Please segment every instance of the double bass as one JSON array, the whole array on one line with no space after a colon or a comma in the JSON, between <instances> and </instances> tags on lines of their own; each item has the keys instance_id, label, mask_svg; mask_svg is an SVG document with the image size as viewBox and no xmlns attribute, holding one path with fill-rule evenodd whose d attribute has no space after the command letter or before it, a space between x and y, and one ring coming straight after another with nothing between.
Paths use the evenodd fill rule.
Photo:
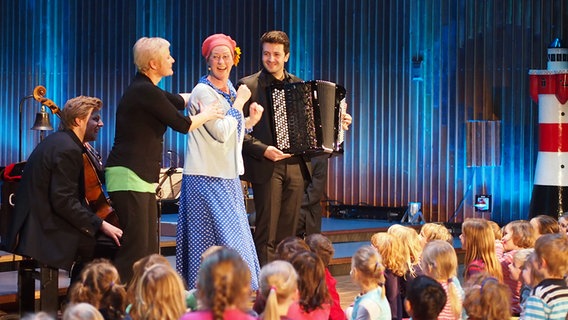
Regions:
<instances>
[{"instance_id":1,"label":"double bass","mask_svg":"<svg viewBox=\"0 0 568 320\"><path fill-rule=\"evenodd\" d=\"M92 211L96 213L98 217L108 222L117 227L119 227L118 217L111 205L103 190L101 181L98 176L96 166L94 162L98 157L95 153L94 149L85 141L84 146L85 151L83 155L84 179L85 183L85 197L88 204ZM33 95L34 99L46 106L52 111L52 113L60 117L60 108L51 100L45 97L46 92L46 88L42 86L38 86L34 88Z\"/></svg>"}]
</instances>

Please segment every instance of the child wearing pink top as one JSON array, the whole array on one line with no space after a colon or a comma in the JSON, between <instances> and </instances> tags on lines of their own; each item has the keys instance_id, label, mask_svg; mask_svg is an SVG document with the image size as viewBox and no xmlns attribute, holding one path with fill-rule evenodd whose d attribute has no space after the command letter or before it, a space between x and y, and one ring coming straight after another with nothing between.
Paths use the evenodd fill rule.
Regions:
<instances>
[{"instance_id":1,"label":"child wearing pink top","mask_svg":"<svg viewBox=\"0 0 568 320\"><path fill-rule=\"evenodd\" d=\"M503 276L504 283L508 285L511 291L511 311L513 316L517 316L521 313L520 298L520 294L522 283L519 278L512 275L508 265L514 263L514 255L521 249L533 247L535 239L534 236L533 229L529 222L524 220L517 220L509 223L505 226L502 241L505 252L501 258L499 259L502 266Z\"/></svg>"},{"instance_id":2,"label":"child wearing pink top","mask_svg":"<svg viewBox=\"0 0 568 320\"><path fill-rule=\"evenodd\" d=\"M317 254L321 259L325 266L325 279L327 287L329 291L332 302L331 301L331 306L329 320L346 320L345 314L341 307L339 294L336 287L337 280L331 274L328 267L334 254L334 247L329 239L321 234L312 234L307 236L305 240L311 251Z\"/></svg>"},{"instance_id":3,"label":"child wearing pink top","mask_svg":"<svg viewBox=\"0 0 568 320\"><path fill-rule=\"evenodd\" d=\"M422 270L426 276L433 278L441 284L447 296L446 304L438 316L437 320L461 320L463 293L457 277L458 262L455 250L448 242L440 240L434 240L425 245L422 255L421 264Z\"/></svg>"}]
</instances>

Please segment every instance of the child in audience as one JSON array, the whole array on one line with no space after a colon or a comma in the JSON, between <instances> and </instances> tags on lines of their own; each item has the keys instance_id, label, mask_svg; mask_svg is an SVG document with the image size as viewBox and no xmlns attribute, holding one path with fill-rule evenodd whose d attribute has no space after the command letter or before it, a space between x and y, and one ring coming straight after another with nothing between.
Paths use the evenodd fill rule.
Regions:
<instances>
[{"instance_id":1,"label":"child in audience","mask_svg":"<svg viewBox=\"0 0 568 320\"><path fill-rule=\"evenodd\" d=\"M85 302L90 304L99 310L106 320L123 318L126 304L126 291L123 285L121 285L119 275L116 267L107 260L100 260L96 260L88 264L82 271L80 276L80 280L75 283L70 292L70 302L74 304Z\"/></svg>"},{"instance_id":2,"label":"child in audience","mask_svg":"<svg viewBox=\"0 0 568 320\"><path fill-rule=\"evenodd\" d=\"M306 237L305 242L310 248L310 250L320 257L325 267L325 276L326 284L332 301L329 320L345 320L345 315L341 307L339 294L338 294L336 286L337 281L331 274L328 267L334 254L334 248L331 241L326 237L321 234L312 234Z\"/></svg>"},{"instance_id":3,"label":"child in audience","mask_svg":"<svg viewBox=\"0 0 568 320\"><path fill-rule=\"evenodd\" d=\"M309 247L304 240L298 237L294 236L290 236L285 238L277 245L276 249L275 258L281 260L290 261L291 257L296 253L302 251L310 251Z\"/></svg>"},{"instance_id":4,"label":"child in audience","mask_svg":"<svg viewBox=\"0 0 568 320\"><path fill-rule=\"evenodd\" d=\"M505 320L511 318L510 297L510 291L507 285L503 284L496 278L484 272L480 272L471 276L470 281L470 286L465 289L465 296L463 305L470 320Z\"/></svg>"},{"instance_id":5,"label":"child in audience","mask_svg":"<svg viewBox=\"0 0 568 320\"><path fill-rule=\"evenodd\" d=\"M408 282L407 289L407 296L405 302L404 301L405 308L413 320L434 320L439 319L438 316L446 304L447 300L446 292L440 283L433 279L425 275L421 275Z\"/></svg>"},{"instance_id":6,"label":"child in audience","mask_svg":"<svg viewBox=\"0 0 568 320\"><path fill-rule=\"evenodd\" d=\"M290 262L293 255L298 252L310 251L310 248L304 240L298 237L294 236L290 236L283 239L277 246L275 250L275 259L282 260ZM265 301L263 295L260 294L260 291L257 291L255 300L253 306L253 310L258 314L262 313L265 308Z\"/></svg>"},{"instance_id":7,"label":"child in audience","mask_svg":"<svg viewBox=\"0 0 568 320\"><path fill-rule=\"evenodd\" d=\"M260 294L266 302L264 310L260 315L260 319L267 320L272 320L289 319L287 316L290 305L298 300L298 277L294 268L289 262L281 260L275 260L262 267L259 278L260 284Z\"/></svg>"},{"instance_id":8,"label":"child in audience","mask_svg":"<svg viewBox=\"0 0 568 320\"><path fill-rule=\"evenodd\" d=\"M534 253L535 251L536 261L533 265L533 269L542 276L543 280L534 288L531 294L527 299L524 312L521 316L522 319L565 319L568 312L568 288L564 279L568 271L568 239L566 235L558 233L544 234L536 240Z\"/></svg>"},{"instance_id":9,"label":"child in audience","mask_svg":"<svg viewBox=\"0 0 568 320\"><path fill-rule=\"evenodd\" d=\"M527 249L521 249L517 251L513 257L513 261L509 264L508 269L511 279L522 283L521 288L519 292L520 301L519 302L522 310L527 297L528 297L532 288L531 280L527 281L524 280L522 274L525 269L525 264L528 260L529 256L534 250L532 247Z\"/></svg>"},{"instance_id":10,"label":"child in audience","mask_svg":"<svg viewBox=\"0 0 568 320\"><path fill-rule=\"evenodd\" d=\"M140 259L134 263L133 268L133 275L129 284L127 288L127 301L128 305L126 309L126 313L129 313L132 304L135 303L136 297L137 288L141 277L148 268L156 264L161 264L171 266L168 260L163 256L159 254L152 254Z\"/></svg>"},{"instance_id":11,"label":"child in audience","mask_svg":"<svg viewBox=\"0 0 568 320\"><path fill-rule=\"evenodd\" d=\"M512 294L512 300L511 304L513 316L519 316L521 311L520 300L520 294L522 283L517 276L515 280L510 272L509 265L514 261L514 256L519 250L534 247L534 242L533 229L529 222L524 220L517 220L509 223L504 227L502 240L504 251L503 257L498 257L500 261L503 273L504 283L508 285Z\"/></svg>"},{"instance_id":12,"label":"child in audience","mask_svg":"<svg viewBox=\"0 0 568 320\"><path fill-rule=\"evenodd\" d=\"M492 229L493 233L495 237L495 246L497 257L501 257L503 255L504 251L502 240L503 234L501 227L495 222L490 220L487 220Z\"/></svg>"},{"instance_id":13,"label":"child in audience","mask_svg":"<svg viewBox=\"0 0 568 320\"><path fill-rule=\"evenodd\" d=\"M473 274L481 272L486 272L500 281L503 280L501 265L497 258L495 247L495 237L490 225L487 220L476 218L469 218L464 221L462 225L462 233L460 239L462 243L462 247L465 251L464 265L466 266L464 272L464 278L466 283Z\"/></svg>"},{"instance_id":14,"label":"child in audience","mask_svg":"<svg viewBox=\"0 0 568 320\"><path fill-rule=\"evenodd\" d=\"M422 247L423 247L429 242L433 240L442 240L448 242L449 244L453 244L453 238L450 232L443 224L435 223L425 223L421 228L419 236L421 241Z\"/></svg>"},{"instance_id":15,"label":"child in audience","mask_svg":"<svg viewBox=\"0 0 568 320\"><path fill-rule=\"evenodd\" d=\"M378 320L382 319L387 320L391 319L391 313L389 304L384 291L384 271L385 271L380 254L372 246L363 246L356 251L352 258L351 277L354 283L360 287L362 295L355 298L354 305L346 310L347 318L351 320L359 319Z\"/></svg>"},{"instance_id":16,"label":"child in audience","mask_svg":"<svg viewBox=\"0 0 568 320\"><path fill-rule=\"evenodd\" d=\"M438 319L442 320L454 320L461 319L463 294L457 275L458 262L456 253L453 247L445 241L439 240L435 240L426 244L422 256L422 260L421 264L424 274L434 279L440 283L446 293L447 299L445 306L439 315Z\"/></svg>"},{"instance_id":17,"label":"child in audience","mask_svg":"<svg viewBox=\"0 0 568 320\"><path fill-rule=\"evenodd\" d=\"M79 303L73 303L69 305L63 313L62 320L103 320L105 319L96 307L90 304L85 302Z\"/></svg>"},{"instance_id":18,"label":"child in audience","mask_svg":"<svg viewBox=\"0 0 568 320\"><path fill-rule=\"evenodd\" d=\"M55 318L51 315L46 312L41 311L39 312L30 314L26 314L25 316L20 319L22 320L55 320ZM69 320L73 320L75 319L71 319Z\"/></svg>"},{"instance_id":19,"label":"child in audience","mask_svg":"<svg viewBox=\"0 0 568 320\"><path fill-rule=\"evenodd\" d=\"M400 239L402 244L407 248L408 254L408 267L409 273L407 276L407 280L409 280L409 277L414 278L418 274L420 274L420 260L423 246L422 246L419 235L415 229L397 224L395 224L388 228L387 233L391 234ZM403 287L403 292L405 289Z\"/></svg>"},{"instance_id":20,"label":"child in audience","mask_svg":"<svg viewBox=\"0 0 568 320\"><path fill-rule=\"evenodd\" d=\"M400 239L403 245L407 247L409 255L408 263L409 265L409 270L405 275L403 279L404 281L400 288L400 292L401 302L406 298L406 281L410 281L416 277L416 275L422 274L420 267L420 260L423 247L418 232L413 228L396 224L388 228L387 234L389 233ZM401 304L401 308L403 317L408 317L408 315Z\"/></svg>"},{"instance_id":21,"label":"child in audience","mask_svg":"<svg viewBox=\"0 0 568 320\"><path fill-rule=\"evenodd\" d=\"M235 250L228 248L222 248L207 256L203 261L199 271L197 283L197 293L200 306L202 306L202 310L187 313L181 318L182 320L205 319L256 319L245 312L250 298L250 285L251 277L249 267Z\"/></svg>"},{"instance_id":22,"label":"child in audience","mask_svg":"<svg viewBox=\"0 0 568 320\"><path fill-rule=\"evenodd\" d=\"M291 305L288 312L288 318L299 320L305 319L320 320L328 320L330 313L331 301L327 287L325 284L325 267L321 259L314 253L310 251L299 251L292 256L290 262L294 267L298 275L298 280L299 300Z\"/></svg>"},{"instance_id":23,"label":"child in audience","mask_svg":"<svg viewBox=\"0 0 568 320\"><path fill-rule=\"evenodd\" d=\"M566 234L568 234L568 212L566 212L558 218L558 222L560 231Z\"/></svg>"},{"instance_id":24,"label":"child in audience","mask_svg":"<svg viewBox=\"0 0 568 320\"><path fill-rule=\"evenodd\" d=\"M535 239L538 239L541 235L553 233L559 233L559 226L558 221L550 216L546 215L538 215L530 220L530 224L533 226L534 231Z\"/></svg>"},{"instance_id":25,"label":"child in audience","mask_svg":"<svg viewBox=\"0 0 568 320\"><path fill-rule=\"evenodd\" d=\"M160 264L154 264L146 269L140 278L138 285L136 287L135 300L131 307L129 315L132 320L177 320L182 316L186 309L185 298L185 290L183 282L180 276L170 265Z\"/></svg>"},{"instance_id":26,"label":"child in audience","mask_svg":"<svg viewBox=\"0 0 568 320\"><path fill-rule=\"evenodd\" d=\"M533 248L531 253L528 256L523 267L524 267L521 274L522 280L525 283L531 288L529 295L533 288L540 283L544 279L542 275L534 267L537 263L537 256Z\"/></svg>"},{"instance_id":27,"label":"child in audience","mask_svg":"<svg viewBox=\"0 0 568 320\"><path fill-rule=\"evenodd\" d=\"M408 253L406 247L402 245L401 240L393 235L385 232L380 232L373 235L371 239L371 244L379 253L382 258L382 263L385 267L385 271L384 275L385 279L385 293L392 315L392 319L402 319L403 315L403 306L401 292L403 286L407 286L405 277L408 272Z\"/></svg>"},{"instance_id":28,"label":"child in audience","mask_svg":"<svg viewBox=\"0 0 568 320\"><path fill-rule=\"evenodd\" d=\"M195 288L190 290L187 292L186 299L186 305L190 311L195 311L197 310L199 306L197 298L197 289ZM211 254L222 248L223 248L223 246L213 245L208 248L204 251L200 257L200 263L203 263L204 259Z\"/></svg>"}]
</instances>

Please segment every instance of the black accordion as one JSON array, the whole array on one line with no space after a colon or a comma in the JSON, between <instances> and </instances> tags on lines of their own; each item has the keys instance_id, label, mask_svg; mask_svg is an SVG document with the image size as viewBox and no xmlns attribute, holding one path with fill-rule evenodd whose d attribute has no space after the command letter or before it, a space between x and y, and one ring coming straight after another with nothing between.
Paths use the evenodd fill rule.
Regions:
<instances>
[{"instance_id":1,"label":"black accordion","mask_svg":"<svg viewBox=\"0 0 568 320\"><path fill-rule=\"evenodd\" d=\"M346 112L346 91L344 87L331 82L318 80L304 82L276 84L271 86L269 95L270 107L273 114L274 142L276 147L284 152L296 155L301 155L315 156L321 154L335 154L343 152L344 131L341 125L342 114Z\"/></svg>"}]
</instances>

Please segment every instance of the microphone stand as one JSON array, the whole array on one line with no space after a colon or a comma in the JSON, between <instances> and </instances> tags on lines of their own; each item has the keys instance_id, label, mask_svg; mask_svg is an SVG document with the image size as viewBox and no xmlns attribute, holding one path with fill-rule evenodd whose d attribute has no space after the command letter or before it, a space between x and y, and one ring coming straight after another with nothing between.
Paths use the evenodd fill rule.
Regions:
<instances>
[{"instance_id":1,"label":"microphone stand","mask_svg":"<svg viewBox=\"0 0 568 320\"><path fill-rule=\"evenodd\" d=\"M170 189L173 195L173 185L172 176L176 171L176 167L172 166L172 151L168 149L168 153L170 162L170 168L166 171L164 175L160 180L157 186L155 191L157 198L157 227L158 225L157 231L157 235L158 243L160 243L161 231L161 227L162 205L162 194L161 196L162 187L168 179L170 184ZM159 251L161 254L161 246L159 246Z\"/></svg>"}]
</instances>

